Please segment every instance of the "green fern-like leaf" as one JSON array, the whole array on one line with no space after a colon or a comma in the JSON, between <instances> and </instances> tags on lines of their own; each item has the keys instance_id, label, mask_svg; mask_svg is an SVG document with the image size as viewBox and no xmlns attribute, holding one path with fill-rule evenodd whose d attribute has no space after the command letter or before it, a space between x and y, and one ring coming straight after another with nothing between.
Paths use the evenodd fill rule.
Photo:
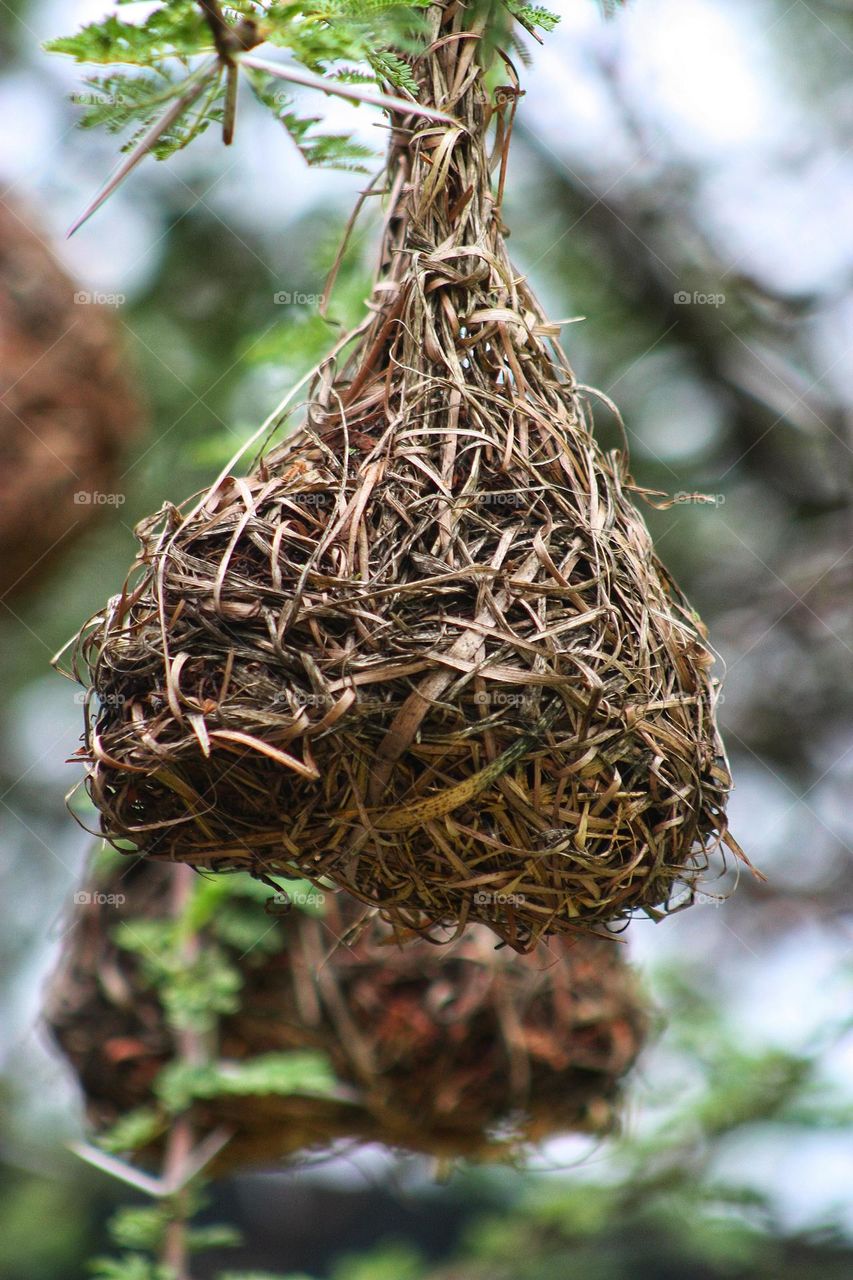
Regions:
<instances>
[{"instance_id":1,"label":"green fern-like leaf","mask_svg":"<svg viewBox=\"0 0 853 1280\"><path fill-rule=\"evenodd\" d=\"M520 0L505 0L506 6L511 15L528 28L539 28L546 31L552 31L560 21L560 15L541 6L524 3Z\"/></svg>"},{"instance_id":2,"label":"green fern-like leaf","mask_svg":"<svg viewBox=\"0 0 853 1280\"><path fill-rule=\"evenodd\" d=\"M161 1266L139 1253L125 1253L118 1259L96 1258L90 1263L92 1280L174 1280L174 1271Z\"/></svg>"},{"instance_id":3,"label":"green fern-like leaf","mask_svg":"<svg viewBox=\"0 0 853 1280\"><path fill-rule=\"evenodd\" d=\"M45 46L48 51L68 54L81 62L108 64L122 63L149 67L155 65L164 57L186 58L210 45L210 34L198 7L192 0L172 0L156 10L140 25L123 21L114 15L109 15L100 22L88 24L75 35L49 41Z\"/></svg>"},{"instance_id":4,"label":"green fern-like leaf","mask_svg":"<svg viewBox=\"0 0 853 1280\"><path fill-rule=\"evenodd\" d=\"M105 127L110 133L118 133L133 126L133 131L121 147L126 152L133 149L154 119L185 90L187 79L176 80L166 69L157 68L150 74L127 75L119 73L104 77L91 77L85 81L86 89L71 95L71 100L85 108L78 124L84 128ZM185 109L160 136L150 152L158 159L165 159L188 145L210 125L222 118L224 88L222 75L217 74L210 76L210 83L200 100L187 105Z\"/></svg>"},{"instance_id":5,"label":"green fern-like leaf","mask_svg":"<svg viewBox=\"0 0 853 1280\"><path fill-rule=\"evenodd\" d=\"M152 149L152 153L158 161L167 159L176 152L185 148L213 124L221 123L224 110L223 102L224 86L221 80L217 78L210 91L202 100L200 104L194 104L186 109L160 137ZM123 150L129 150L134 143L132 139Z\"/></svg>"},{"instance_id":6,"label":"green fern-like leaf","mask_svg":"<svg viewBox=\"0 0 853 1280\"><path fill-rule=\"evenodd\" d=\"M193 1100L230 1095L302 1094L309 1095L328 1095L334 1087L334 1077L326 1060L321 1054L308 1051L286 1053L268 1053L237 1063L210 1063L197 1066L179 1061L168 1064L158 1076L155 1087L165 1106L174 1113L182 1112Z\"/></svg>"},{"instance_id":7,"label":"green fern-like leaf","mask_svg":"<svg viewBox=\"0 0 853 1280\"><path fill-rule=\"evenodd\" d=\"M194 1253L203 1252L214 1249L234 1248L240 1246L243 1242L242 1232L227 1224L211 1224L193 1228L187 1230L187 1245L190 1252Z\"/></svg>"},{"instance_id":8,"label":"green fern-like leaf","mask_svg":"<svg viewBox=\"0 0 853 1280\"><path fill-rule=\"evenodd\" d=\"M410 65L402 58L390 51L368 52L369 63L377 78L392 85L396 89L408 92L416 97L418 86Z\"/></svg>"},{"instance_id":9,"label":"green fern-like leaf","mask_svg":"<svg viewBox=\"0 0 853 1280\"><path fill-rule=\"evenodd\" d=\"M86 108L78 121L81 128L92 128L102 126L112 133L119 132L132 124L139 126L150 122L181 90L182 85L165 72L154 74L125 75L119 73L103 77L90 77L85 82L85 89L71 95L71 101Z\"/></svg>"},{"instance_id":10,"label":"green fern-like leaf","mask_svg":"<svg viewBox=\"0 0 853 1280\"><path fill-rule=\"evenodd\" d=\"M167 1126L162 1114L152 1108L138 1108L123 1115L108 1129L97 1137L97 1145L106 1152L117 1155L138 1151L156 1139Z\"/></svg>"},{"instance_id":11,"label":"green fern-like leaf","mask_svg":"<svg viewBox=\"0 0 853 1280\"><path fill-rule=\"evenodd\" d=\"M320 117L302 117L295 111L292 97L280 89L267 77L254 72L249 79L253 90L260 101L271 110L290 136L308 165L329 167L358 172L366 172L365 160L375 160L375 154L371 149L355 142L345 135L327 135L311 132L320 121Z\"/></svg>"},{"instance_id":12,"label":"green fern-like leaf","mask_svg":"<svg viewBox=\"0 0 853 1280\"><path fill-rule=\"evenodd\" d=\"M111 1240L120 1247L128 1250L154 1252L159 1249L168 1223L168 1216L161 1206L131 1206L121 1208L114 1213L108 1224L108 1230Z\"/></svg>"}]
</instances>

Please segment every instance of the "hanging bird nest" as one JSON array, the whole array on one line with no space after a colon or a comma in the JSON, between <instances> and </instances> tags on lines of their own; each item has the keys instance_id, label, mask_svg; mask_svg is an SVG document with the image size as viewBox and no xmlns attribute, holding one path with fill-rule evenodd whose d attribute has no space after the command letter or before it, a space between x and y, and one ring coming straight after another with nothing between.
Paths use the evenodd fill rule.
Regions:
<instances>
[{"instance_id":1,"label":"hanging bird nest","mask_svg":"<svg viewBox=\"0 0 853 1280\"><path fill-rule=\"evenodd\" d=\"M138 429L140 411L126 375L115 327L104 308L95 304L91 294L77 291L36 229L30 211L5 199L0 206L0 458L0 595L29 590L62 550L114 502L120 459Z\"/></svg>"},{"instance_id":2,"label":"hanging bird nest","mask_svg":"<svg viewBox=\"0 0 853 1280\"><path fill-rule=\"evenodd\" d=\"M494 948L491 932L479 925L446 949L418 940L401 950L380 918L344 895L326 895L325 914L316 918L296 909L276 924L276 943L238 958L242 946L228 945L244 979L238 1011L219 1023L219 1058L234 1063L274 1052L320 1050L331 1063L338 1085L334 1097L270 1094L226 1095L194 1103L194 1126L201 1134L224 1128L234 1135L218 1159L218 1171L263 1164L353 1138L436 1156L496 1160L515 1157L526 1145L563 1132L605 1134L616 1124L620 1082L634 1062L647 1030L647 1013L632 973L614 944L599 939L556 939L526 959ZM171 868L143 861L91 883L64 948L47 1003L47 1022L80 1082L96 1132L138 1107L157 1105L154 1081L175 1054L173 1036L158 998L142 977L138 957L115 944L115 925L168 916ZM224 945L215 915L202 934L202 945ZM340 940L367 915L372 918L354 939ZM118 891L125 897L117 907L109 898ZM141 1155L156 1156L156 1143Z\"/></svg>"},{"instance_id":3,"label":"hanging bird nest","mask_svg":"<svg viewBox=\"0 0 853 1280\"><path fill-rule=\"evenodd\" d=\"M739 853L724 819L730 775L714 721L715 690L704 629L654 554L621 454L603 455L590 431L589 406L540 307L508 259L499 208L514 93L489 106L478 61L480 30L462 30L463 7L434 7L435 41L416 65L423 101L454 114L456 126L397 119L388 164L389 205L380 270L364 324L319 368L299 431L265 454L246 478L227 475L182 511L170 506L137 529L142 550L127 585L77 641L75 671L92 692L84 747L89 789L108 839L126 838L142 854L209 868L323 877L381 911L403 936L481 921L519 952L548 934L592 929L636 912L666 910L677 881L694 882L724 845ZM498 196L492 192L486 126L497 115Z\"/></svg>"}]
</instances>

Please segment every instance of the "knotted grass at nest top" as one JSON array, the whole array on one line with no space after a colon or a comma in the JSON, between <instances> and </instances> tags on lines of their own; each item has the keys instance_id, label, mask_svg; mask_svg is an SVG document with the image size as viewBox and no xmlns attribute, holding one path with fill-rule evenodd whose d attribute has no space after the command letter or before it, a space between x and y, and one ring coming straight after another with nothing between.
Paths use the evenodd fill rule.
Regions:
<instances>
[{"instance_id":1,"label":"knotted grass at nest top","mask_svg":"<svg viewBox=\"0 0 853 1280\"><path fill-rule=\"evenodd\" d=\"M715 687L703 627L653 552L622 454L603 454L591 433L589 405L540 306L510 262L490 168L504 172L513 94L502 93L496 150L487 154L491 108L480 63L480 29L465 30L463 9L435 7L434 43L415 65L423 100L453 114L457 126L395 119L387 167L388 200L379 271L364 321L315 374L301 427L242 478L228 476L183 513L171 507L139 527L140 554L127 586L80 635L76 668L91 691L84 750L90 790L107 838L127 840L142 854L212 868L308 874L378 907L402 937L483 922L514 949L527 951L545 934L599 929L639 911L664 912L680 883L692 884L729 849L743 856L728 830L724 808L732 780L714 720Z\"/></svg>"}]
</instances>

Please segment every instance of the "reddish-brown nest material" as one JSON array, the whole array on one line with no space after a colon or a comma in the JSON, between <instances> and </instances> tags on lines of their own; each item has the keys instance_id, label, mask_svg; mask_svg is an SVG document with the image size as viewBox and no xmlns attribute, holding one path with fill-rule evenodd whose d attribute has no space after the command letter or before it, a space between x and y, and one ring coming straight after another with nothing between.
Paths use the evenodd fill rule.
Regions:
<instances>
[{"instance_id":1,"label":"reddish-brown nest material","mask_svg":"<svg viewBox=\"0 0 853 1280\"><path fill-rule=\"evenodd\" d=\"M345 943L340 939L365 916L365 907L341 895L326 895L326 915L316 918L296 910L277 923L281 944L238 961L243 980L239 1011L221 1020L217 1052L223 1062L245 1061L272 1052L319 1050L330 1060L338 1086L332 1098L274 1094L221 1097L193 1104L194 1128L202 1134L225 1127L233 1136L217 1162L220 1170L273 1161L348 1138L444 1157L508 1159L524 1145L564 1132L605 1133L615 1125L620 1081L632 1065L643 1041L648 1015L619 947L599 939L555 940L524 959L495 947L493 935L480 925L444 949L419 940L401 950L377 916ZM156 996L142 978L138 958L113 942L117 924L167 916L170 867L143 863L89 886L88 902L80 906L49 994L47 1018L54 1036L75 1070L96 1132L139 1106L157 1105L154 1080L174 1055L172 1033ZM215 922L202 934L201 946L218 945ZM126 897L117 908L108 896L118 890Z\"/></svg>"},{"instance_id":2,"label":"reddish-brown nest material","mask_svg":"<svg viewBox=\"0 0 853 1280\"><path fill-rule=\"evenodd\" d=\"M449 26L417 65L424 101L454 113L458 127L397 120L388 165L390 201L381 268L364 323L313 380L303 426L243 478L228 476L183 511L170 507L139 527L140 557L123 592L84 630L75 653L78 677L91 688L84 752L89 788L108 839L127 838L142 854L203 867L322 876L380 910L404 935L481 921L519 952L552 933L572 932L667 908L678 880L694 881L731 840L724 812L731 779L714 720L715 690L703 627L653 552L649 534L633 503L624 456L602 453L590 431L586 400L538 303L508 258L485 145L490 114L477 62L478 40L460 29L464 8L453 6ZM498 159L505 157L507 93L501 95Z\"/></svg>"},{"instance_id":3,"label":"reddish-brown nest material","mask_svg":"<svg viewBox=\"0 0 853 1280\"><path fill-rule=\"evenodd\" d=\"M97 305L92 294L77 291L33 223L30 211L4 198L0 210L0 595L31 589L59 553L100 514L124 498L117 490L118 463L138 429L139 409L128 380L114 322L103 306Z\"/></svg>"}]
</instances>

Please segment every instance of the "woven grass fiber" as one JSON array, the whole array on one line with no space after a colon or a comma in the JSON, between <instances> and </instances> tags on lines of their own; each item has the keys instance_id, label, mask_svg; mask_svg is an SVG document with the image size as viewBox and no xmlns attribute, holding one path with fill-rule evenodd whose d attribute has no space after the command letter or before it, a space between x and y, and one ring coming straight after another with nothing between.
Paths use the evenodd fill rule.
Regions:
<instances>
[{"instance_id":1,"label":"woven grass fiber","mask_svg":"<svg viewBox=\"0 0 853 1280\"><path fill-rule=\"evenodd\" d=\"M227 902L200 934L200 945L224 947L244 977L238 1010L221 1021L215 1054L224 1062L246 1061L263 1053L314 1050L328 1055L338 1084L333 1097L272 1094L227 1095L194 1103L191 1115L198 1138L223 1128L232 1133L213 1170L219 1173L325 1149L338 1140L368 1141L443 1158L514 1159L529 1145L563 1132L606 1133L618 1122L620 1085L642 1046L648 1023L646 1007L619 947L599 939L555 939L528 958L494 948L491 932L480 925L444 949L419 940L399 949L388 926L352 898L327 894L322 917L293 909L257 949L237 960L245 945L230 936ZM153 1081L175 1054L172 1034L156 994L147 986L137 956L115 944L117 924L169 917L170 866L142 861L89 881L87 902L78 906L47 998L47 1023L78 1077L96 1134L136 1107L158 1105ZM135 1155L151 1163L162 1149L159 1140ZM340 941L366 914L373 917L355 938ZM109 896L125 895L117 907Z\"/></svg>"},{"instance_id":2,"label":"woven grass fiber","mask_svg":"<svg viewBox=\"0 0 853 1280\"><path fill-rule=\"evenodd\" d=\"M271 447L244 478L229 474L180 510L170 505L139 527L140 554L124 590L82 631L74 668L90 692L83 758L104 834L150 856L208 868L309 875L377 906L403 937L423 932L444 939L479 920L519 952L551 933L594 930L643 910L656 914L730 850L741 856L724 818L731 777L714 719L715 688L704 628L658 560L636 507L624 455L602 453L591 433L589 404L534 296L507 258L500 206L515 91L504 88L489 102L479 61L481 29L453 5L432 7L434 42L415 64L423 101L452 113L457 125L395 120L387 167L388 208L379 273L363 324L318 369L297 431Z\"/></svg>"}]
</instances>

